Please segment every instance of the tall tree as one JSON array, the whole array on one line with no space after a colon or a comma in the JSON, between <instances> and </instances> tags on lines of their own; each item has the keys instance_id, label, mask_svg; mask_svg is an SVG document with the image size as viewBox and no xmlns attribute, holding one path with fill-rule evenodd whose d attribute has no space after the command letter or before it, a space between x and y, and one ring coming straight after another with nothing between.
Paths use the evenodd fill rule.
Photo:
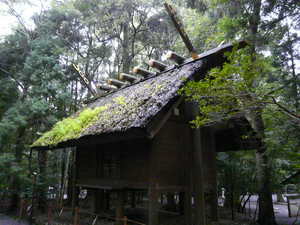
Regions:
<instances>
[{"instance_id":1,"label":"tall tree","mask_svg":"<svg viewBox=\"0 0 300 225\"><path fill-rule=\"evenodd\" d=\"M218 26L218 33L215 40L230 40L241 37L247 39L250 43L250 47L244 56L240 55L236 58L231 58L231 64L226 64L222 70L217 70L210 74L210 78L199 84L193 83L184 91L191 99L199 101L203 113L203 117L196 122L197 125L201 125L230 117L237 112L243 112L247 119L260 143L256 151L256 160L257 176L259 199L259 215L258 222L261 224L275 224L275 220L271 194L270 169L270 162L268 157L266 133L266 128L263 118L263 114L265 107L264 97L268 98L267 93L273 93L273 88L268 91L264 88L259 92L258 90L262 88L261 84L267 85L269 77L275 74L270 71L270 65L262 63L265 61L258 54L267 49L271 42L279 41L274 39L274 31L276 27L280 26L285 18L292 18L298 20L299 5L294 1L287 3L284 1L266 1L256 0L254 1L214 1L215 16L219 15ZM275 97L273 103L278 103ZM289 7L293 4L294 8ZM291 117L294 114L290 112Z\"/></svg>"}]
</instances>

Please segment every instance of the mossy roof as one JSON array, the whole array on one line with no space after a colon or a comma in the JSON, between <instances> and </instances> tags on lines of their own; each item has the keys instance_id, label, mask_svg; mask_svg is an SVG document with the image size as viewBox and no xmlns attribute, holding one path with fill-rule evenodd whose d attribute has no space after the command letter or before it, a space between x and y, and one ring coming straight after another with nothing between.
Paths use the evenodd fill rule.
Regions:
<instances>
[{"instance_id":1,"label":"mossy roof","mask_svg":"<svg viewBox=\"0 0 300 225\"><path fill-rule=\"evenodd\" d=\"M105 134L118 133L124 133L135 128L143 129L147 127L152 118L160 112L170 101L178 96L178 91L184 84L188 80L195 74L200 74L204 67L212 67L217 57L224 57L218 53L223 53L225 48L232 48L232 45L227 45L214 50L210 50L210 54L202 53L203 57L198 60L191 61L183 65L173 67L164 72L106 95L97 99L78 112L74 115L63 120L54 125L52 129L44 134L31 145L35 148L53 148L64 143L71 143L75 140L82 140L86 137L97 136Z\"/></svg>"}]
</instances>

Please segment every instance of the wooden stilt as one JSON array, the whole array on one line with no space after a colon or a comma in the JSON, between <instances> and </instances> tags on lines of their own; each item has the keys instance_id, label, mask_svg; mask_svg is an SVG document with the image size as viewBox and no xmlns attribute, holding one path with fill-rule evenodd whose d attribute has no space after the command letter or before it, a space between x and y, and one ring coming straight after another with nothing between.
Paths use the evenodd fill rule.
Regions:
<instances>
[{"instance_id":1,"label":"wooden stilt","mask_svg":"<svg viewBox=\"0 0 300 225\"><path fill-rule=\"evenodd\" d=\"M148 190L149 205L148 208L148 224L151 225L158 225L158 215L159 205L158 201L159 193L155 186L151 185L150 186Z\"/></svg>"},{"instance_id":2,"label":"wooden stilt","mask_svg":"<svg viewBox=\"0 0 300 225\"><path fill-rule=\"evenodd\" d=\"M79 225L79 207L76 207L75 210L74 221L73 225Z\"/></svg>"},{"instance_id":3,"label":"wooden stilt","mask_svg":"<svg viewBox=\"0 0 300 225\"><path fill-rule=\"evenodd\" d=\"M137 192L133 191L131 193L131 208L135 208L136 206L136 193Z\"/></svg>"},{"instance_id":4,"label":"wooden stilt","mask_svg":"<svg viewBox=\"0 0 300 225\"><path fill-rule=\"evenodd\" d=\"M94 191L94 212L97 213L102 212L105 208L105 194L103 189L98 189Z\"/></svg>"},{"instance_id":5,"label":"wooden stilt","mask_svg":"<svg viewBox=\"0 0 300 225\"><path fill-rule=\"evenodd\" d=\"M117 196L116 213L116 225L123 225L123 221L122 220L124 217L124 190L121 190L117 192Z\"/></svg>"},{"instance_id":6,"label":"wooden stilt","mask_svg":"<svg viewBox=\"0 0 300 225\"><path fill-rule=\"evenodd\" d=\"M191 203L192 198L192 194L190 189L188 189L184 194L184 212L185 224L187 225L191 225L192 223L192 201Z\"/></svg>"},{"instance_id":7,"label":"wooden stilt","mask_svg":"<svg viewBox=\"0 0 300 225\"><path fill-rule=\"evenodd\" d=\"M201 136L202 140L201 139L202 145L202 149L204 169L205 191L207 210L208 208L208 217L213 221L217 221L218 219L218 211L217 188L217 179L216 162L216 158L215 145L214 136L210 128L203 128L201 129L202 137Z\"/></svg>"},{"instance_id":8,"label":"wooden stilt","mask_svg":"<svg viewBox=\"0 0 300 225\"><path fill-rule=\"evenodd\" d=\"M184 213L184 208L185 202L184 204L185 198L185 193L184 192L180 192L179 195L179 212L182 216Z\"/></svg>"},{"instance_id":9,"label":"wooden stilt","mask_svg":"<svg viewBox=\"0 0 300 225\"><path fill-rule=\"evenodd\" d=\"M191 135L192 141L191 139L192 147L192 156L191 160L192 164L191 168L192 170L192 175L191 179L193 183L192 183L191 187L194 191L194 195L195 213L193 224L198 225L206 225L206 217L205 208L204 193L203 170L202 150L201 141L201 136L200 129L190 129ZM199 108L197 104L193 103L185 103L185 116L188 121L195 119L199 112Z\"/></svg>"},{"instance_id":10,"label":"wooden stilt","mask_svg":"<svg viewBox=\"0 0 300 225\"><path fill-rule=\"evenodd\" d=\"M76 186L76 182L77 174L76 167L77 149L73 150L73 156L72 173L72 210L74 216L75 214L75 210L77 206L78 208L79 198L79 191L80 193L79 187Z\"/></svg>"},{"instance_id":11,"label":"wooden stilt","mask_svg":"<svg viewBox=\"0 0 300 225\"><path fill-rule=\"evenodd\" d=\"M107 190L105 193L105 206L106 210L110 210L110 191Z\"/></svg>"}]
</instances>

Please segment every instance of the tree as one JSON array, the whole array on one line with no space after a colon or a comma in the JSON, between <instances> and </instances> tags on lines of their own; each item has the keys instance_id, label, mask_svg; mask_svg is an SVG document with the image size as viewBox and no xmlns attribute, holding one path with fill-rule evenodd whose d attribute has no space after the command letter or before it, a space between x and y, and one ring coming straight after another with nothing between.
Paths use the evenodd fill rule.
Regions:
<instances>
[{"instance_id":1,"label":"tree","mask_svg":"<svg viewBox=\"0 0 300 225\"><path fill-rule=\"evenodd\" d=\"M202 125L224 119L227 119L238 112L244 113L260 141L261 145L257 150L256 156L257 168L257 177L260 195L260 205L259 220L260 224L275 224L270 188L270 176L269 172L270 162L268 158L270 151L267 151L270 139L264 119L267 111L271 112L270 108L276 108L277 111L284 111L294 121L298 121L299 117L295 111L283 103L281 97L283 92L277 91L283 89L285 83L279 78L280 74L286 76L288 69L291 76L286 77L290 82L293 81L293 95L288 94L289 97L297 95L297 79L293 67L296 54L294 49L290 43L289 48L278 48L278 45L284 46L282 40L289 40L293 39L287 30L283 29L286 19L294 21L295 24L299 24L299 5L294 1L263 1L257 0L253 1L214 1L209 5L214 7L206 12L207 15L213 15L212 21L215 21L216 31L214 35L211 39L215 43L224 40L229 41L238 38L243 38L249 41L250 47L247 52L239 53L234 57L229 57L232 67L227 64L221 69L211 72L208 79L198 84L191 83L184 93L201 104L202 117L195 121L195 125ZM262 58L261 52L270 50L277 51L277 57L282 59L277 62L271 57L267 61ZM281 62L282 68L278 67ZM214 86L209 88L209 84Z\"/></svg>"}]
</instances>

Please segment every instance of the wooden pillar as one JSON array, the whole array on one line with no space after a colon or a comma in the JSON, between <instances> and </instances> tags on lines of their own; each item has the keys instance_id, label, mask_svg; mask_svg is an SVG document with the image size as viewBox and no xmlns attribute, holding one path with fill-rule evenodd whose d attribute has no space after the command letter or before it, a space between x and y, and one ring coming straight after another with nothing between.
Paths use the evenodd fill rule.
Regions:
<instances>
[{"instance_id":1,"label":"wooden pillar","mask_svg":"<svg viewBox=\"0 0 300 225\"><path fill-rule=\"evenodd\" d=\"M106 210L110 210L110 191L106 190L105 195L105 208Z\"/></svg>"},{"instance_id":2,"label":"wooden pillar","mask_svg":"<svg viewBox=\"0 0 300 225\"><path fill-rule=\"evenodd\" d=\"M133 191L131 193L131 208L135 208L136 206L136 193L137 192Z\"/></svg>"},{"instance_id":3,"label":"wooden pillar","mask_svg":"<svg viewBox=\"0 0 300 225\"><path fill-rule=\"evenodd\" d=\"M79 193L80 191L79 187L76 186L77 175L76 160L78 154L78 150L76 149L74 149L73 152L73 156L72 173L72 210L74 217L75 215L75 210L79 205Z\"/></svg>"},{"instance_id":4,"label":"wooden pillar","mask_svg":"<svg viewBox=\"0 0 300 225\"><path fill-rule=\"evenodd\" d=\"M103 189L98 189L94 190L94 212L97 213L104 211L105 207L105 193Z\"/></svg>"},{"instance_id":5,"label":"wooden pillar","mask_svg":"<svg viewBox=\"0 0 300 225\"><path fill-rule=\"evenodd\" d=\"M205 183L204 187L204 191L206 198L206 202L208 217L213 221L217 221L218 219L218 210L217 187L217 178L216 159L216 155L214 135L211 129L206 127L201 129L201 140L203 157L204 171L204 179Z\"/></svg>"},{"instance_id":6,"label":"wooden pillar","mask_svg":"<svg viewBox=\"0 0 300 225\"><path fill-rule=\"evenodd\" d=\"M188 191L187 189L185 193L184 194L184 212L185 224L187 225L191 225L192 223L192 201L191 203L192 198L192 194L190 188Z\"/></svg>"},{"instance_id":7,"label":"wooden pillar","mask_svg":"<svg viewBox=\"0 0 300 225\"><path fill-rule=\"evenodd\" d=\"M148 224L146 225L158 225L159 223L159 214L158 212L160 205L158 200L161 193L158 189L160 180L159 181L160 175L159 171L160 167L160 163L157 159L158 151L160 151L160 145L161 147L160 139L156 137L154 137L150 146L150 159L149 172L149 176L148 197L149 201L148 206Z\"/></svg>"},{"instance_id":8,"label":"wooden pillar","mask_svg":"<svg viewBox=\"0 0 300 225\"><path fill-rule=\"evenodd\" d=\"M204 198L204 190L203 167L202 153L201 138L201 134L199 128L191 128L192 150L192 179L194 192L195 214L195 220L194 225L206 225L205 201ZM191 120L195 119L199 112L199 108L197 104L188 102L185 102L185 111L187 119Z\"/></svg>"},{"instance_id":9,"label":"wooden pillar","mask_svg":"<svg viewBox=\"0 0 300 225\"><path fill-rule=\"evenodd\" d=\"M185 154L184 153L185 164L184 168L185 168L184 176L185 180L184 204L184 215L185 225L193 225L192 221L193 215L192 217L193 212L192 205L193 182L193 174L192 176L193 170L193 164L192 166L193 158L193 154L192 156L193 150L191 140L191 131L189 122L190 120L186 117L189 115L185 115L186 124L183 131L184 138L183 141L183 147ZM185 110L189 110L190 109L185 106Z\"/></svg>"},{"instance_id":10,"label":"wooden pillar","mask_svg":"<svg viewBox=\"0 0 300 225\"><path fill-rule=\"evenodd\" d=\"M159 224L159 220L158 216L159 204L158 200L159 196L159 192L155 186L154 185L150 185L148 191L149 204L148 209L148 225L157 225Z\"/></svg>"},{"instance_id":11,"label":"wooden pillar","mask_svg":"<svg viewBox=\"0 0 300 225\"><path fill-rule=\"evenodd\" d=\"M205 201L204 196L204 192L203 171L203 167L202 156L200 140L201 135L199 129L194 129L192 133L193 133L193 139L194 151L193 153L194 157L193 168L194 171L193 176L194 188L195 210L195 225L206 225Z\"/></svg>"},{"instance_id":12,"label":"wooden pillar","mask_svg":"<svg viewBox=\"0 0 300 225\"><path fill-rule=\"evenodd\" d=\"M123 219L124 217L124 199L125 201L124 196L125 198L124 193L125 195L124 190L119 190L117 193L117 199L116 210L115 215L116 213L116 219L117 219L115 224L118 225L122 225L125 223L122 221L118 219Z\"/></svg>"},{"instance_id":13,"label":"wooden pillar","mask_svg":"<svg viewBox=\"0 0 300 225\"><path fill-rule=\"evenodd\" d=\"M160 203L163 207L164 203L164 196L163 192L160 196Z\"/></svg>"},{"instance_id":14,"label":"wooden pillar","mask_svg":"<svg viewBox=\"0 0 300 225\"><path fill-rule=\"evenodd\" d=\"M179 212L182 216L184 213L184 208L185 202L184 204L185 200L185 193L184 192L180 192L179 195Z\"/></svg>"}]
</instances>

